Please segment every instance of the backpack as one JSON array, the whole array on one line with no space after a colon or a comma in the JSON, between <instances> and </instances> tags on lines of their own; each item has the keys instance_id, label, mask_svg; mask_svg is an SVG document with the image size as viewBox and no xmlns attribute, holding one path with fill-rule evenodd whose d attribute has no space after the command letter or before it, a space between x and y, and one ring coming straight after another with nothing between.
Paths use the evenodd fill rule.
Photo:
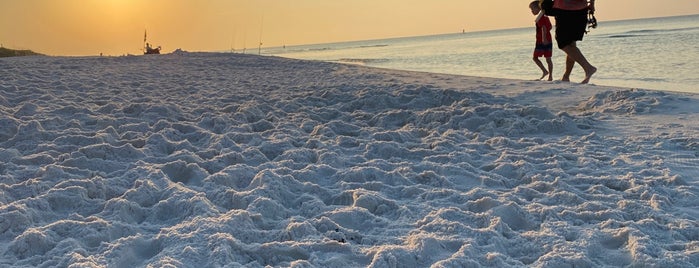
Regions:
<instances>
[{"instance_id":1,"label":"backpack","mask_svg":"<svg viewBox=\"0 0 699 268\"><path fill-rule=\"evenodd\" d=\"M554 11L553 4L554 6L554 0L539 0L539 4L541 8L545 15L550 16L555 16Z\"/></svg>"}]
</instances>

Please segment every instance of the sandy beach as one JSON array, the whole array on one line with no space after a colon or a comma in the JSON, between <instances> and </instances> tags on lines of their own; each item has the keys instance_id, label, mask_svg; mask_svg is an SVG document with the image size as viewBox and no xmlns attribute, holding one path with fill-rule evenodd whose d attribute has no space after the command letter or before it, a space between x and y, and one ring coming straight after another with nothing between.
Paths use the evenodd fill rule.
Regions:
<instances>
[{"instance_id":1,"label":"sandy beach","mask_svg":"<svg viewBox=\"0 0 699 268\"><path fill-rule=\"evenodd\" d=\"M166 55L110 57L55 57L37 56L0 59L0 267L631 267L699 267L699 95L694 94L567 83L499 79L390 70L351 65L237 54L178 52Z\"/></svg>"}]
</instances>

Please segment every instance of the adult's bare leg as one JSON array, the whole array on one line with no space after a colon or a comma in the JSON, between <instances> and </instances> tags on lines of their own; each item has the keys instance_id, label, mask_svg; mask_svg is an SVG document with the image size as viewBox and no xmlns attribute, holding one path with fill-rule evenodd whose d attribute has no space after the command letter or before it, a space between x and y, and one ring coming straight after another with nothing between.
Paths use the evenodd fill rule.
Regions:
<instances>
[{"instance_id":1,"label":"adult's bare leg","mask_svg":"<svg viewBox=\"0 0 699 268\"><path fill-rule=\"evenodd\" d=\"M575 60L570 57L571 56L566 56L565 70L563 76L561 80L565 82L569 82L570 80L570 76L573 69L574 68Z\"/></svg>"},{"instance_id":2,"label":"adult's bare leg","mask_svg":"<svg viewBox=\"0 0 699 268\"><path fill-rule=\"evenodd\" d=\"M566 53L569 58L581 65L585 73L585 79L580 83L584 84L589 83L592 76L597 70L597 68L591 65L577 46L575 42L574 42L569 45L563 48L564 52ZM566 64L566 68L568 68L568 58Z\"/></svg>"}]
</instances>

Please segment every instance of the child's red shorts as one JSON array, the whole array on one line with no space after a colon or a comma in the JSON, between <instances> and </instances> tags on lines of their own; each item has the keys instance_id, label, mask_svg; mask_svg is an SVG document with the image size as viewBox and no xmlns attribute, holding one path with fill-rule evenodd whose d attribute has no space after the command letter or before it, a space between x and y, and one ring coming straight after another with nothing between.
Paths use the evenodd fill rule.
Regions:
<instances>
[{"instance_id":1,"label":"child's red shorts","mask_svg":"<svg viewBox=\"0 0 699 268\"><path fill-rule=\"evenodd\" d=\"M554 44L551 43L547 44L537 44L535 50L533 54L534 57L552 57L553 45Z\"/></svg>"}]
</instances>

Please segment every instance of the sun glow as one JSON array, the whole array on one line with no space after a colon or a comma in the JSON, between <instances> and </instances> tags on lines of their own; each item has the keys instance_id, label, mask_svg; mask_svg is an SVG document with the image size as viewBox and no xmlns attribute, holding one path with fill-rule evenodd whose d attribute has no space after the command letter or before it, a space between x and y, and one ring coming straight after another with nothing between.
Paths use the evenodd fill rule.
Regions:
<instances>
[{"instance_id":1,"label":"sun glow","mask_svg":"<svg viewBox=\"0 0 699 268\"><path fill-rule=\"evenodd\" d=\"M101 5L114 11L117 12L129 11L137 7L137 2L133 0L93 0L89 2L91 2L95 4Z\"/></svg>"}]
</instances>

